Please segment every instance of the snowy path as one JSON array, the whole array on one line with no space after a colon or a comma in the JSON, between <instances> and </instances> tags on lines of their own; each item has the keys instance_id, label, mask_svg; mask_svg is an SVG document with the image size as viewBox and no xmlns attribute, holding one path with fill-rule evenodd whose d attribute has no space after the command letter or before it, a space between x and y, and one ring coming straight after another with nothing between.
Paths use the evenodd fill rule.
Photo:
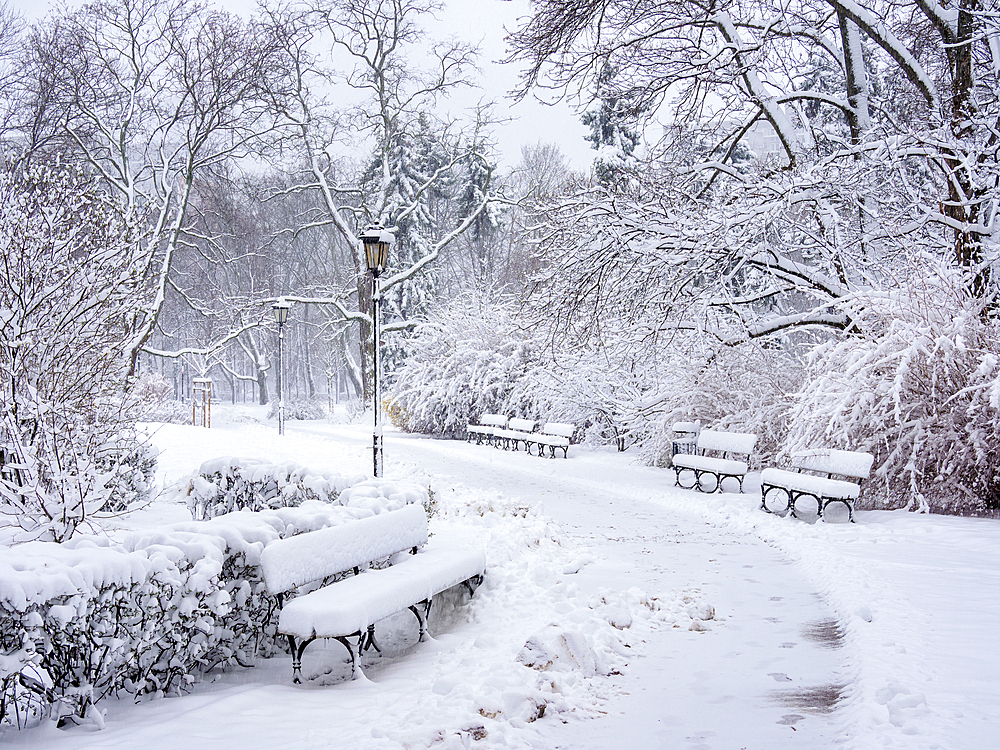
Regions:
<instances>
[{"instance_id":1,"label":"snowy path","mask_svg":"<svg viewBox=\"0 0 1000 750\"><path fill-rule=\"evenodd\" d=\"M490 526L494 551L508 556L494 586L478 593L474 618L446 623L434 643L421 644L369 671L370 681L290 686L287 659L274 659L249 672L237 670L195 687L191 695L137 705L109 703L105 731L30 731L6 740L41 750L96 748L373 748L668 748L721 750L842 747L854 749L957 750L1000 747L1000 650L989 648L1000 626L1000 525L993 521L891 513L860 513L859 524L807 524L760 513L754 492L709 496L672 488L671 472L632 465L627 455L572 448L569 460L550 460L478 446L390 433L386 437L387 473L429 483L440 497L486 506L507 502L541 510L541 515L521 518L491 511L478 520ZM621 632L631 645L617 675L581 681L569 673L550 673L571 711L551 712L532 724L516 717L538 674L513 660L528 636L547 627L610 627L590 609L602 590L626 591L634 586L668 604L683 600L716 609L703 632L687 630L693 619L646 619ZM370 461L370 432L362 426L291 423L285 438L277 439L271 426L224 423L212 431L166 426L154 441L166 447L160 474L170 482L219 455L259 456L348 472L366 472ZM182 506L159 503L136 523L164 523L187 516ZM483 705L504 709L507 720L484 719ZM475 721L489 729L488 737L472 740ZM335 643L326 656L334 662L343 657ZM397 632L414 630L404 617Z\"/></svg>"},{"instance_id":2,"label":"snowy path","mask_svg":"<svg viewBox=\"0 0 1000 750\"><path fill-rule=\"evenodd\" d=\"M443 444L410 436L393 436L401 452L437 478L468 476L472 464L477 482L498 488L532 505L538 503L599 561L580 573L580 586L619 588L638 586L653 596L677 589L696 591L717 610L707 632L660 631L645 646L645 657L633 660L606 708L607 716L568 736L559 724L542 730L553 748L658 748L827 747L833 734L828 713L838 691L838 653L822 635L832 615L793 566L757 538L721 529L672 513L656 500L668 497L684 503L708 503L711 498L672 487L671 472L625 465L616 454L578 453L571 460L549 460L472 445Z\"/></svg>"}]
</instances>

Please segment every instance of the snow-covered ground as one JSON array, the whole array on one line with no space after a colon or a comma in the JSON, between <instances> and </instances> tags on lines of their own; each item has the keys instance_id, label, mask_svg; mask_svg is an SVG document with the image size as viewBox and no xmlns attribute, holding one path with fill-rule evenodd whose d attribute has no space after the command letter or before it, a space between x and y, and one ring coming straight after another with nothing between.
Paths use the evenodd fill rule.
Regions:
<instances>
[{"instance_id":1,"label":"snow-covered ground","mask_svg":"<svg viewBox=\"0 0 1000 750\"><path fill-rule=\"evenodd\" d=\"M430 627L435 640L418 645L414 617L407 612L381 623L378 633L387 655L365 657L365 680L346 681L345 650L337 643L310 646L303 668L317 677L304 686L291 685L289 658L266 660L251 669L212 675L185 695L141 703L105 701L106 729L57 730L50 726L1 737L6 742L40 748L502 748L938 748L958 750L1000 747L1000 651L993 646L1000 624L1000 524L994 520L859 511L856 524L812 524L762 513L752 481L746 494L705 495L673 487L672 472L632 465L630 455L572 447L569 459L545 459L486 447L388 432L386 439L386 475L430 486L438 503L430 531L449 529L484 541L490 570L471 602L439 607ZM283 438L253 410L219 408L210 429L162 425L152 439L162 449L159 481L167 486L221 454L297 462L316 470L364 473L371 464L369 423L288 422ZM127 528L189 519L184 504L164 499L116 524Z\"/></svg>"}]
</instances>

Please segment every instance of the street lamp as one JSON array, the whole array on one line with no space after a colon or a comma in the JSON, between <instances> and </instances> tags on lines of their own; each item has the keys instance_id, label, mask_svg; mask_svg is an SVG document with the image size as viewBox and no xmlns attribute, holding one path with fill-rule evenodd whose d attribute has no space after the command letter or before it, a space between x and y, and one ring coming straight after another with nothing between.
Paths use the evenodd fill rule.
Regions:
<instances>
[{"instance_id":1,"label":"street lamp","mask_svg":"<svg viewBox=\"0 0 1000 750\"><path fill-rule=\"evenodd\" d=\"M291 303L282 298L272 305L275 320L278 325L278 369L277 380L278 402L278 427L279 435L284 435L284 383L283 360L283 327L287 319Z\"/></svg>"},{"instance_id":2,"label":"street lamp","mask_svg":"<svg viewBox=\"0 0 1000 750\"><path fill-rule=\"evenodd\" d=\"M379 320L379 309L381 301L381 291L379 277L386 264L389 246L394 242L394 235L380 225L366 227L360 237L364 247L366 265L372 276L372 318L373 352L372 384L374 407L373 456L374 478L383 476L383 440L381 418L381 393L380 370L381 366Z\"/></svg>"}]
</instances>

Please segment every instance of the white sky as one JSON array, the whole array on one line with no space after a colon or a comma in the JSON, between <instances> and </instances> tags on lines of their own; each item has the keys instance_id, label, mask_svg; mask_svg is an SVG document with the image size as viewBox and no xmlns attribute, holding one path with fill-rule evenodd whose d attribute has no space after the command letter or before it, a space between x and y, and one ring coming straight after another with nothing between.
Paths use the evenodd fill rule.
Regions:
<instances>
[{"instance_id":1,"label":"white sky","mask_svg":"<svg viewBox=\"0 0 1000 750\"><path fill-rule=\"evenodd\" d=\"M519 19L530 12L530 0L445 0L448 9L439 20L428 19L425 25L431 38L454 37L479 46L482 90L465 92L459 106L471 106L480 100L497 101L496 111L510 118L511 122L496 126L495 135L503 166L513 167L519 160L522 146L539 142L556 143L574 169L583 171L588 169L595 153L584 139L587 130L580 122L579 117L567 103L546 104L532 98L514 104L508 97L508 93L517 83L519 69L511 65L502 65L498 62L506 56L505 29L515 29ZM18 11L29 21L40 19L55 3L50 0L6 0L7 4ZM209 0L210 4L243 14L251 13L256 4L255 0ZM66 0L71 5L78 4L78 0Z\"/></svg>"}]
</instances>

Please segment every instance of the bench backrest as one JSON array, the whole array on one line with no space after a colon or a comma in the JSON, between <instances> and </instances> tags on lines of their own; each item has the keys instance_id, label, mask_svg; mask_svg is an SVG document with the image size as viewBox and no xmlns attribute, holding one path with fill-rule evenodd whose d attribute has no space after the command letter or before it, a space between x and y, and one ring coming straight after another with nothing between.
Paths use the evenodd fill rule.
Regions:
<instances>
[{"instance_id":1,"label":"bench backrest","mask_svg":"<svg viewBox=\"0 0 1000 750\"><path fill-rule=\"evenodd\" d=\"M545 434L564 437L568 438L572 438L576 428L574 424L558 423L549 422L544 425L541 432Z\"/></svg>"},{"instance_id":2,"label":"bench backrest","mask_svg":"<svg viewBox=\"0 0 1000 750\"><path fill-rule=\"evenodd\" d=\"M426 544L428 536L426 513L420 504L411 504L399 509L352 521L336 526L309 532L271 542L261 553L261 568L268 591L274 594L286 592L298 586L358 567L369 562L386 558L395 553Z\"/></svg>"},{"instance_id":3,"label":"bench backrest","mask_svg":"<svg viewBox=\"0 0 1000 750\"><path fill-rule=\"evenodd\" d=\"M537 425L537 421L517 418L513 418L509 420L508 427L511 430L522 432L533 432Z\"/></svg>"},{"instance_id":4,"label":"bench backrest","mask_svg":"<svg viewBox=\"0 0 1000 750\"><path fill-rule=\"evenodd\" d=\"M507 426L508 419L505 415L499 414L487 413L480 416L479 423L480 425L504 428Z\"/></svg>"},{"instance_id":5,"label":"bench backrest","mask_svg":"<svg viewBox=\"0 0 1000 750\"><path fill-rule=\"evenodd\" d=\"M697 445L700 450L711 450L729 453L751 455L758 438L756 434L728 432L705 429L699 433Z\"/></svg>"},{"instance_id":6,"label":"bench backrest","mask_svg":"<svg viewBox=\"0 0 1000 750\"><path fill-rule=\"evenodd\" d=\"M791 456L792 467L824 474L832 474L859 479L864 479L868 477L874 460L873 455L869 453L839 450L835 449L813 449L793 452Z\"/></svg>"}]
</instances>

